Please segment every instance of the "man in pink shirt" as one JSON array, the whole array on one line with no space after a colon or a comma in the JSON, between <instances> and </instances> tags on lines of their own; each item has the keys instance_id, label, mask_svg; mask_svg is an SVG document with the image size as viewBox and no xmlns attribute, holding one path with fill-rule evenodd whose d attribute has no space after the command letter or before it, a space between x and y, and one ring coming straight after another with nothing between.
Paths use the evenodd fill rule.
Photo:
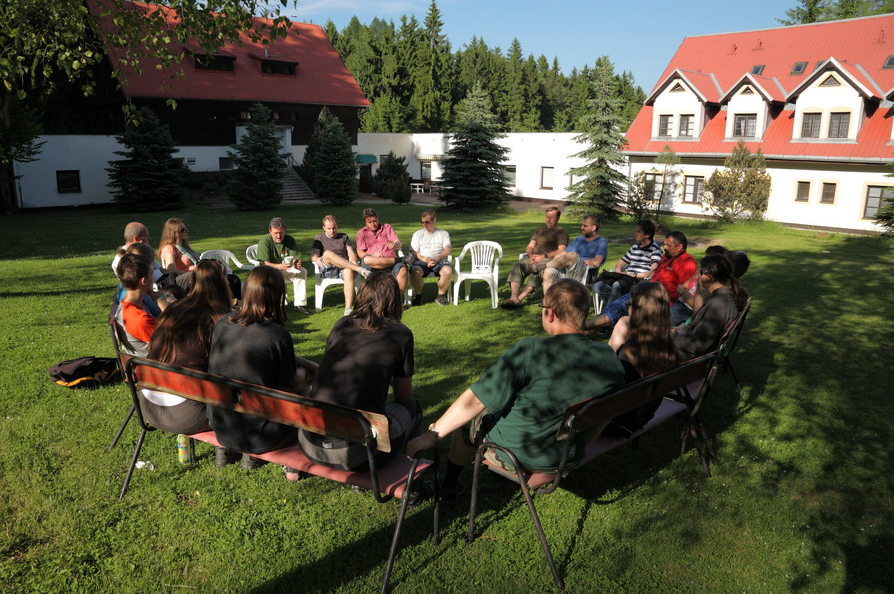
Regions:
<instances>
[{"instance_id":1,"label":"man in pink shirt","mask_svg":"<svg viewBox=\"0 0 894 594\"><path fill-rule=\"evenodd\" d=\"M356 237L356 248L363 267L374 271L389 270L396 276L399 288L403 292L407 286L408 277L405 258L399 258L397 253L402 244L390 224L380 222L377 212L371 208L367 208L362 212L365 226L358 231Z\"/></svg>"}]
</instances>

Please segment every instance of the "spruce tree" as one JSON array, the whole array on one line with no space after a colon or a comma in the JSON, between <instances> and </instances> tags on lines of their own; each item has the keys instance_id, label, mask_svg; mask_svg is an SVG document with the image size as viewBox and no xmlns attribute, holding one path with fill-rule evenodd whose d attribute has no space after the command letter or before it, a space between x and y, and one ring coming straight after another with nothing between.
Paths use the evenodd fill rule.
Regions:
<instances>
[{"instance_id":1,"label":"spruce tree","mask_svg":"<svg viewBox=\"0 0 894 594\"><path fill-rule=\"evenodd\" d=\"M598 59L592 73L592 86L593 98L588 103L589 112L580 120L584 132L574 139L588 147L572 157L586 159L586 164L570 171L575 181L568 189L571 202L570 212L577 214L595 213L604 221L619 217L617 207L623 196L626 184L626 178L619 168L625 163L621 152L626 145L626 140L620 131L620 102L617 97L613 66L606 55Z\"/></svg>"},{"instance_id":2,"label":"spruce tree","mask_svg":"<svg viewBox=\"0 0 894 594\"><path fill-rule=\"evenodd\" d=\"M509 200L508 183L503 164L509 150L495 141L505 136L500 133L496 118L492 112L489 97L477 83L458 107L458 131L451 135L452 145L442 163L443 168L442 183L444 190L440 200L453 209L464 211L490 210L501 206Z\"/></svg>"},{"instance_id":3,"label":"spruce tree","mask_svg":"<svg viewBox=\"0 0 894 594\"><path fill-rule=\"evenodd\" d=\"M229 186L231 199L239 209L254 210L270 209L279 205L282 199L281 194L285 169L283 159L288 155L281 153L282 144L272 120L270 110L260 103L256 103L250 109L250 119L246 125L246 133L228 154L233 161L235 168Z\"/></svg>"},{"instance_id":4,"label":"spruce tree","mask_svg":"<svg viewBox=\"0 0 894 594\"><path fill-rule=\"evenodd\" d=\"M115 203L124 211L170 210L181 207L184 190L184 168L171 156L178 151L169 130L150 109L144 107L137 111L136 117L129 123L122 136L116 138L126 149L114 152L124 160L110 161L108 186L112 191Z\"/></svg>"},{"instance_id":5,"label":"spruce tree","mask_svg":"<svg viewBox=\"0 0 894 594\"><path fill-rule=\"evenodd\" d=\"M389 199L398 204L405 204L410 202L411 196L410 182L405 157L398 157L390 151L380 164L372 181L373 190L380 198Z\"/></svg>"},{"instance_id":6,"label":"spruce tree","mask_svg":"<svg viewBox=\"0 0 894 594\"><path fill-rule=\"evenodd\" d=\"M357 166L350 140L341 123L337 118L331 117L322 128L317 149L314 158L314 189L316 197L324 203L332 205L350 205L356 196L356 176Z\"/></svg>"}]
</instances>

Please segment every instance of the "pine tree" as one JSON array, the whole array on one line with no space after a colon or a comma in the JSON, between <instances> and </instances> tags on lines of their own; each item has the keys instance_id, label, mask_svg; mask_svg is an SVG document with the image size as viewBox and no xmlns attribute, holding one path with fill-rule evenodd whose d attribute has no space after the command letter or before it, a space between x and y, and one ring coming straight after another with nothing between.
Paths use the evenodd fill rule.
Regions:
<instances>
[{"instance_id":1,"label":"pine tree","mask_svg":"<svg viewBox=\"0 0 894 594\"><path fill-rule=\"evenodd\" d=\"M269 209L279 205L282 199L281 194L285 170L283 160L287 155L280 152L282 148L281 139L277 134L270 110L260 103L256 103L250 109L250 118L246 125L246 132L239 142L231 147L234 151L227 151L235 167L229 186L230 193L232 200L239 209L256 210Z\"/></svg>"},{"instance_id":2,"label":"pine tree","mask_svg":"<svg viewBox=\"0 0 894 594\"><path fill-rule=\"evenodd\" d=\"M592 73L592 90L594 98L589 101L589 112L581 119L581 126L584 132L576 137L576 141L588 147L573 156L588 161L585 165L571 170L572 179L578 180L567 188L572 205L570 211L578 214L595 213L603 220L618 218L617 206L622 199L627 180L619 169L624 162L621 152L626 145L626 140L620 132L619 101L617 97L613 67L606 55L598 59Z\"/></svg>"},{"instance_id":3,"label":"pine tree","mask_svg":"<svg viewBox=\"0 0 894 594\"><path fill-rule=\"evenodd\" d=\"M495 141L503 137L491 108L490 98L477 83L458 107L458 131L451 135L452 145L443 161L442 184L445 188L440 198L448 207L463 211L475 211L490 210L500 207L509 200L508 183L503 164L509 150Z\"/></svg>"},{"instance_id":4,"label":"pine tree","mask_svg":"<svg viewBox=\"0 0 894 594\"><path fill-rule=\"evenodd\" d=\"M337 118L330 117L322 129L314 161L314 190L317 198L324 203L332 205L350 205L356 196L357 189L355 180L357 169L356 163L350 140L342 124Z\"/></svg>"},{"instance_id":5,"label":"pine tree","mask_svg":"<svg viewBox=\"0 0 894 594\"><path fill-rule=\"evenodd\" d=\"M443 22L436 2L432 0L420 37L420 42L417 47L415 66L411 69L413 93L410 102L415 114L416 120L414 129L423 132L436 132L444 130L450 119L452 95L451 90L452 73L450 44L442 33Z\"/></svg>"},{"instance_id":6,"label":"pine tree","mask_svg":"<svg viewBox=\"0 0 894 594\"><path fill-rule=\"evenodd\" d=\"M124 160L110 161L107 170L110 181L108 185L119 208L129 211L169 210L181 207L184 188L184 168L171 156L178 151L169 130L150 109L143 107L138 111L137 116L127 127L122 135L116 138L126 149L114 152Z\"/></svg>"},{"instance_id":7,"label":"pine tree","mask_svg":"<svg viewBox=\"0 0 894 594\"><path fill-rule=\"evenodd\" d=\"M372 181L373 190L380 198L389 199L398 204L408 204L411 198L410 178L405 161L406 157L397 157L393 152L389 152L387 156L383 159Z\"/></svg>"},{"instance_id":8,"label":"pine tree","mask_svg":"<svg viewBox=\"0 0 894 594\"><path fill-rule=\"evenodd\" d=\"M732 223L741 218L760 219L766 210L771 188L771 178L766 172L766 162L760 150L753 154L744 143L740 141L732 153L724 162L724 169L715 171L706 182L703 198L703 208L714 215L721 223Z\"/></svg>"}]
</instances>

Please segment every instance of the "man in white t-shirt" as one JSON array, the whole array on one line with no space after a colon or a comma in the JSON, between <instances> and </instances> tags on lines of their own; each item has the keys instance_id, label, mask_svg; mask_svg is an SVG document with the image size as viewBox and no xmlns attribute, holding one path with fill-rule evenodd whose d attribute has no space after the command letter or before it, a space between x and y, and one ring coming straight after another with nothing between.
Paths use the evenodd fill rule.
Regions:
<instances>
[{"instance_id":1,"label":"man in white t-shirt","mask_svg":"<svg viewBox=\"0 0 894 594\"><path fill-rule=\"evenodd\" d=\"M436 303L440 305L447 305L449 301L446 294L452 274L452 269L449 260L452 249L449 233L442 229L436 228L436 216L434 210L428 209L421 212L421 221L424 228L415 232L411 241L411 253L414 259L414 263L411 267L411 283L415 294L412 301L412 305L420 305L423 285L423 278L431 274L438 278Z\"/></svg>"}]
</instances>

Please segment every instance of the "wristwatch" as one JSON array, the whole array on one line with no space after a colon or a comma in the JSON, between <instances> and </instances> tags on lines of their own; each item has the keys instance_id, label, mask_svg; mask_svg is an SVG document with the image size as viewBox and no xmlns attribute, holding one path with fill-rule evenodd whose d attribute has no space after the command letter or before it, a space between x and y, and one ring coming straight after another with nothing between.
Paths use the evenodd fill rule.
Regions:
<instances>
[{"instance_id":1,"label":"wristwatch","mask_svg":"<svg viewBox=\"0 0 894 594\"><path fill-rule=\"evenodd\" d=\"M441 435L436 431L435 427L435 423L431 423L433 424L430 424L427 431L435 436L436 440L440 440L441 439Z\"/></svg>"}]
</instances>

